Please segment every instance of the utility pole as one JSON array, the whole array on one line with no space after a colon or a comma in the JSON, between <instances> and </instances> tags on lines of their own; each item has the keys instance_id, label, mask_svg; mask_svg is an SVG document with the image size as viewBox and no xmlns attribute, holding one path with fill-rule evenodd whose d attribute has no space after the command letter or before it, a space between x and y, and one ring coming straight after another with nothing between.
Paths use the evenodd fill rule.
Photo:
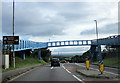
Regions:
<instances>
[{"instance_id":1,"label":"utility pole","mask_svg":"<svg viewBox=\"0 0 120 83\"><path fill-rule=\"evenodd\" d=\"M101 60L102 59L101 52L101 47L98 41L98 29L97 24L97 20L94 20L96 24L96 31L97 41L97 45L98 49L97 47L98 55L98 59Z\"/></svg>"},{"instance_id":2,"label":"utility pole","mask_svg":"<svg viewBox=\"0 0 120 83\"><path fill-rule=\"evenodd\" d=\"M98 44L98 31L97 24L97 20L94 20L96 24L96 32L97 42L97 46Z\"/></svg>"},{"instance_id":3,"label":"utility pole","mask_svg":"<svg viewBox=\"0 0 120 83\"><path fill-rule=\"evenodd\" d=\"M13 60L12 58L13 62L12 60L14 69L15 67L15 57L14 46L14 42L12 46L13 48L13 58L12 56ZM14 0L13 1L13 37L14 35Z\"/></svg>"}]
</instances>

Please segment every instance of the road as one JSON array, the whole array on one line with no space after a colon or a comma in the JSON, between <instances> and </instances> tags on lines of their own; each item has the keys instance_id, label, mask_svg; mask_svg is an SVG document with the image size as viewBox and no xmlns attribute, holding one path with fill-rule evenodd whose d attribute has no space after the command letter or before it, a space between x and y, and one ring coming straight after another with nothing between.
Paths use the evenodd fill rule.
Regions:
<instances>
[{"instance_id":1,"label":"road","mask_svg":"<svg viewBox=\"0 0 120 83\"><path fill-rule=\"evenodd\" d=\"M79 81L82 81L78 79L77 78L77 77L67 72L63 67L64 66L58 67L50 67L50 65L45 65L47 66L39 67L27 73L12 80L10 81L77 81L75 82L77 83L77 82L80 83Z\"/></svg>"},{"instance_id":2,"label":"road","mask_svg":"<svg viewBox=\"0 0 120 83\"><path fill-rule=\"evenodd\" d=\"M80 75L76 72L76 70L79 66L73 63L64 63L66 64L61 64L61 67L50 67L50 65L44 65L46 66L36 68L26 73L16 77L13 79L9 81L9 83L16 82L21 81L19 82L26 81L44 81L49 82L49 81L53 82L53 81L55 82L56 81L74 83L89 83L87 82L92 83L96 83L96 80L99 80L95 78L87 78ZM113 83L112 81L111 83Z\"/></svg>"}]
</instances>

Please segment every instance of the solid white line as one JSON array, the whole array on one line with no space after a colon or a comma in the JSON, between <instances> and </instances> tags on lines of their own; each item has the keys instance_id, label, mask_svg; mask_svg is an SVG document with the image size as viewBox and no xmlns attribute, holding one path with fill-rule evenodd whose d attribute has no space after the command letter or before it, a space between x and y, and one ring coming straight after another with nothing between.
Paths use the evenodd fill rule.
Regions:
<instances>
[{"instance_id":1,"label":"solid white line","mask_svg":"<svg viewBox=\"0 0 120 83\"><path fill-rule=\"evenodd\" d=\"M71 73L71 72L66 69L67 72L70 73Z\"/></svg>"},{"instance_id":2,"label":"solid white line","mask_svg":"<svg viewBox=\"0 0 120 83\"><path fill-rule=\"evenodd\" d=\"M76 76L74 75L72 75L74 78L83 83L86 83L84 82ZM73 74L65 68L63 64L62 66L68 73Z\"/></svg>"},{"instance_id":3,"label":"solid white line","mask_svg":"<svg viewBox=\"0 0 120 83\"><path fill-rule=\"evenodd\" d=\"M65 69L66 69L63 65L61 66Z\"/></svg>"},{"instance_id":4,"label":"solid white line","mask_svg":"<svg viewBox=\"0 0 120 83\"><path fill-rule=\"evenodd\" d=\"M68 73L72 73L69 71L63 66L63 65L62 66Z\"/></svg>"},{"instance_id":5,"label":"solid white line","mask_svg":"<svg viewBox=\"0 0 120 83\"><path fill-rule=\"evenodd\" d=\"M79 81L83 83L85 83L83 81L76 76L75 75L71 75Z\"/></svg>"},{"instance_id":6,"label":"solid white line","mask_svg":"<svg viewBox=\"0 0 120 83\"><path fill-rule=\"evenodd\" d=\"M13 78L6 83L8 83L24 75L32 71L33 69L31 69L31 70L19 75ZM33 68L35 69L37 68Z\"/></svg>"},{"instance_id":7,"label":"solid white line","mask_svg":"<svg viewBox=\"0 0 120 83\"><path fill-rule=\"evenodd\" d=\"M86 67L86 66L75 63L76 65Z\"/></svg>"},{"instance_id":8,"label":"solid white line","mask_svg":"<svg viewBox=\"0 0 120 83\"><path fill-rule=\"evenodd\" d=\"M50 68L53 69L53 67Z\"/></svg>"}]
</instances>

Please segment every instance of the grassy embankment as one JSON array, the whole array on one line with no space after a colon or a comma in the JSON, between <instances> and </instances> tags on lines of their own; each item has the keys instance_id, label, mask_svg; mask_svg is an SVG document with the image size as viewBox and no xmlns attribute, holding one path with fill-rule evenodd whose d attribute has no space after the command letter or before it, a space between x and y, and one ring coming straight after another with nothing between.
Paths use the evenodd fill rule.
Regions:
<instances>
[{"instance_id":1,"label":"grassy embankment","mask_svg":"<svg viewBox=\"0 0 120 83\"><path fill-rule=\"evenodd\" d=\"M111 58L105 59L103 60L105 65L112 66L120 66L120 56L119 58L117 57L113 57Z\"/></svg>"},{"instance_id":2,"label":"grassy embankment","mask_svg":"<svg viewBox=\"0 0 120 83\"><path fill-rule=\"evenodd\" d=\"M120 56L119 58L117 57L111 57L113 58L108 58L103 60L104 64L104 65L111 66L120 66ZM95 62L95 64L98 64L98 62Z\"/></svg>"},{"instance_id":3,"label":"grassy embankment","mask_svg":"<svg viewBox=\"0 0 120 83\"><path fill-rule=\"evenodd\" d=\"M15 66L16 64L16 68L11 67L8 69L4 69L2 70L3 72L11 70L18 68L20 68L34 65L41 64L48 64L43 60L39 60L36 58L30 57L26 57L26 59L24 60L18 57L15 58L16 61Z\"/></svg>"}]
</instances>

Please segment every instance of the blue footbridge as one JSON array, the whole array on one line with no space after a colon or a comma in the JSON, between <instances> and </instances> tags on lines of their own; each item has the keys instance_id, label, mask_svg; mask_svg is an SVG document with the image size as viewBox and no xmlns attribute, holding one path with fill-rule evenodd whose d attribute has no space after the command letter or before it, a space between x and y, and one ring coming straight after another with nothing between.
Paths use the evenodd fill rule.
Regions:
<instances>
[{"instance_id":1,"label":"blue footbridge","mask_svg":"<svg viewBox=\"0 0 120 83\"><path fill-rule=\"evenodd\" d=\"M67 41L69 40L65 41L58 41L44 42L37 42L26 40L19 40L19 44L18 45L14 45L14 50L16 51L20 51L30 49L34 49L32 50L36 49L47 48L52 47L56 47L71 46L84 46L89 45L87 46L93 45L97 45L97 40L95 39L93 40L71 40ZM98 39L98 44L101 45L120 45L120 36L116 35L117 36L110 36L106 38L104 38ZM0 42L2 43L1 39ZM7 47L7 45L4 46Z\"/></svg>"},{"instance_id":2,"label":"blue footbridge","mask_svg":"<svg viewBox=\"0 0 120 83\"><path fill-rule=\"evenodd\" d=\"M40 50L39 51L38 56L41 56L40 49L45 48L57 47L70 46L91 46L91 49L93 46L95 51L96 48L98 44L100 48L102 44L103 45L108 45L120 47L120 35L116 35L114 36L110 36L106 38L102 38L97 40L96 39L90 40L71 40L67 41L69 40L65 41L58 41L44 42L37 42L26 40L19 40L19 44L18 45L14 45L14 50L15 52L20 51L32 50L33 51L36 49ZM3 48L6 49L7 49L8 45L4 45ZM2 41L0 41L1 43L2 45ZM11 51L13 51L12 48ZM2 49L1 47L0 49Z\"/></svg>"}]
</instances>

